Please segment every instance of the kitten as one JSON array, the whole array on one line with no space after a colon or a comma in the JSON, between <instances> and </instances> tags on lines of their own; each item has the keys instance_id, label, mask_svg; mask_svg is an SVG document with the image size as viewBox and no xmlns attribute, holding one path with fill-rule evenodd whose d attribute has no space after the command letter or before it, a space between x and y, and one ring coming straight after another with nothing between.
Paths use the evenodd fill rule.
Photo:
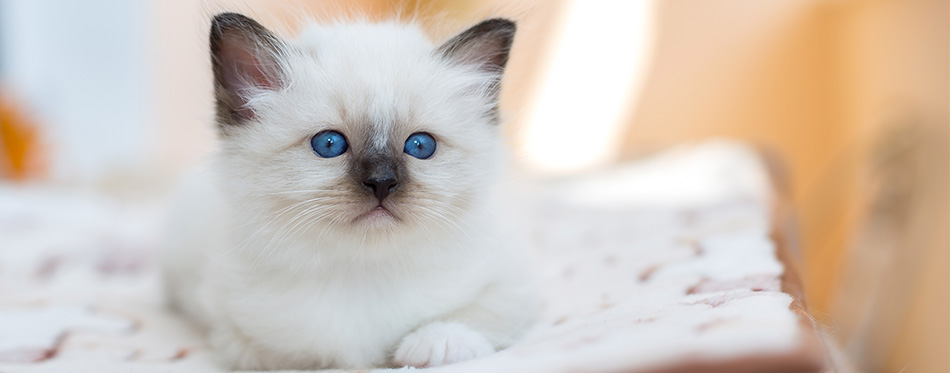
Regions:
<instances>
[{"instance_id":1,"label":"kitten","mask_svg":"<svg viewBox=\"0 0 950 373\"><path fill-rule=\"evenodd\" d=\"M173 216L165 267L170 303L206 329L212 346L233 369L370 368L384 366L437 366L479 357L510 345L532 323L537 307L523 248L500 220L496 189L503 162L497 108L499 84L516 28L512 21L488 19L435 48L416 27L391 23L372 24L361 22L307 28L295 41L284 40L248 17L226 12L213 18L210 42L215 82L220 148L204 177L193 179Z\"/></svg>"}]
</instances>

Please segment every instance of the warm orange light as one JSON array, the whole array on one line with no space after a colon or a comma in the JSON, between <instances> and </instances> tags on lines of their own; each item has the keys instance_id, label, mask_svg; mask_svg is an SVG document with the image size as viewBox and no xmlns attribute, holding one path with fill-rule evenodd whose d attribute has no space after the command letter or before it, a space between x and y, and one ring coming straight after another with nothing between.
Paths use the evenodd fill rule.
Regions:
<instances>
[{"instance_id":1,"label":"warm orange light","mask_svg":"<svg viewBox=\"0 0 950 373\"><path fill-rule=\"evenodd\" d=\"M39 137L35 126L30 123L5 96L0 96L0 177L8 178L14 180L24 180L38 175L40 171L39 152Z\"/></svg>"}]
</instances>

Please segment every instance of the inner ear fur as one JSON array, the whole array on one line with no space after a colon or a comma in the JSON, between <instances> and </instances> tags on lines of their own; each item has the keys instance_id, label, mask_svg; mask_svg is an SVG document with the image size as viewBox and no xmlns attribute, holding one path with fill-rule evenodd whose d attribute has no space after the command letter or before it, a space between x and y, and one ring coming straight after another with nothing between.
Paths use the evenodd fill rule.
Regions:
<instances>
[{"instance_id":1,"label":"inner ear fur","mask_svg":"<svg viewBox=\"0 0 950 373\"><path fill-rule=\"evenodd\" d=\"M249 99L257 92L263 90L279 90L284 83L285 78L280 65L280 57L286 47L280 38L253 19L237 13L222 13L215 16L212 21L210 35L210 46L218 119L221 125L237 125L254 118L254 112L248 105Z\"/></svg>"}]
</instances>

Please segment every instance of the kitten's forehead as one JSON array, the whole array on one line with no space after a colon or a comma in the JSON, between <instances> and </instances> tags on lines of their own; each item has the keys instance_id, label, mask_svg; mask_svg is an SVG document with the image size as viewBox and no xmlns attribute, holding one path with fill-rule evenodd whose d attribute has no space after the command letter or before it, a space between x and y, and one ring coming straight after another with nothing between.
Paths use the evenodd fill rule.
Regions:
<instances>
[{"instance_id":1,"label":"kitten's forehead","mask_svg":"<svg viewBox=\"0 0 950 373\"><path fill-rule=\"evenodd\" d=\"M311 89L321 92L322 99L328 99L340 111L341 121L363 126L371 125L378 135L388 134L394 126L411 122L413 104L434 100L434 91L431 86L432 75L445 67L433 56L433 46L416 26L393 23L370 24L366 23L351 24L324 26L311 26L303 31L296 41L297 47L312 56L315 79L300 79L317 82Z\"/></svg>"},{"instance_id":2,"label":"kitten's forehead","mask_svg":"<svg viewBox=\"0 0 950 373\"><path fill-rule=\"evenodd\" d=\"M362 55L368 57L374 55L380 56L402 52L417 52L426 53L434 47L421 30L416 25L391 22L374 23L356 22L354 23L323 25L311 24L306 27L297 38L297 46L320 56L339 57L338 54Z\"/></svg>"},{"instance_id":3,"label":"kitten's forehead","mask_svg":"<svg viewBox=\"0 0 950 373\"><path fill-rule=\"evenodd\" d=\"M330 93L333 98L332 110L338 117L333 122L333 126L338 126L352 137L351 141L357 142L357 148L374 149L378 152L391 147L393 139L412 127L408 124L413 121L411 113L413 108L400 104L385 92L375 92L351 86L347 89L337 90Z\"/></svg>"},{"instance_id":4,"label":"kitten's forehead","mask_svg":"<svg viewBox=\"0 0 950 373\"><path fill-rule=\"evenodd\" d=\"M369 24L339 25L309 28L297 40L298 47L306 51L315 58L317 64L327 77L332 77L355 84L378 84L414 78L419 79L424 77L419 75L433 68L433 46L416 26L391 23ZM373 86L378 89L383 87Z\"/></svg>"}]
</instances>

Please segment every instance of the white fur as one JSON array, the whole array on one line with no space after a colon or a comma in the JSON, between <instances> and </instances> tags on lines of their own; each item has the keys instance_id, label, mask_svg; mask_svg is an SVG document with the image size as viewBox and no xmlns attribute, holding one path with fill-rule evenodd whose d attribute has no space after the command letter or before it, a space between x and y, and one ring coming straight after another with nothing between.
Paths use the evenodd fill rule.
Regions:
<instances>
[{"instance_id":1,"label":"white fur","mask_svg":"<svg viewBox=\"0 0 950 373\"><path fill-rule=\"evenodd\" d=\"M433 54L434 47L417 28L393 23L352 23L306 29L281 57L287 84L280 90L255 92L249 103L255 114L254 121L228 130L210 167L191 182L174 213L167 246L166 277L171 302L208 331L211 343L228 365L240 369L370 368L391 365L438 365L473 358L507 346L527 328L536 313L536 302L521 243L505 230L495 186L503 163L499 128L486 113L493 103L484 92L491 76L472 67L455 65ZM397 145L413 132L428 131L440 141L435 155L426 161L405 156L411 180L389 207L397 218L357 219L377 203L347 176L345 161L352 151L335 158L318 158L310 148L309 138L323 129L336 129L351 139L378 133L374 139Z\"/></svg>"},{"instance_id":2,"label":"white fur","mask_svg":"<svg viewBox=\"0 0 950 373\"><path fill-rule=\"evenodd\" d=\"M483 336L462 323L448 322L433 322L406 336L400 344L394 356L394 361L399 365L423 367L445 365L486 355L494 352L494 346Z\"/></svg>"}]
</instances>

